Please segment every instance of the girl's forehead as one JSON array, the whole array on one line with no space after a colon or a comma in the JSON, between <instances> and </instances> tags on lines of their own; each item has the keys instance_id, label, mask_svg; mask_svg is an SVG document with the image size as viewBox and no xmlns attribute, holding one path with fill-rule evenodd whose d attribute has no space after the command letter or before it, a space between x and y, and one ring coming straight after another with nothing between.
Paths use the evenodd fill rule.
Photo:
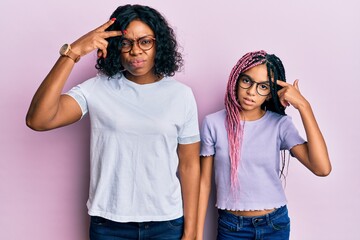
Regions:
<instances>
[{"instance_id":1,"label":"girl's forehead","mask_svg":"<svg viewBox=\"0 0 360 240\"><path fill-rule=\"evenodd\" d=\"M266 64L262 64L255 66L249 69L242 73L250 77L255 81L258 82L262 82L267 81L268 77L268 72Z\"/></svg>"}]
</instances>

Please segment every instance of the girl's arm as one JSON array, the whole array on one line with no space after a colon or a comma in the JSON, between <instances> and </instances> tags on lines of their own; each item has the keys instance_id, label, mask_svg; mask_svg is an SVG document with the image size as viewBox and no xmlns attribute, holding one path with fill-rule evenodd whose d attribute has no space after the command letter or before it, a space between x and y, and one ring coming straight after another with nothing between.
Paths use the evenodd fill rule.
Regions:
<instances>
[{"instance_id":1,"label":"girl's arm","mask_svg":"<svg viewBox=\"0 0 360 240\"><path fill-rule=\"evenodd\" d=\"M194 240L196 235L197 214L198 208L199 189L200 173L200 163L199 158L200 146L200 142L189 144L178 144L179 168L178 166L179 171L181 186L183 200L184 212L184 232L181 240Z\"/></svg>"},{"instance_id":2,"label":"girl's arm","mask_svg":"<svg viewBox=\"0 0 360 240\"><path fill-rule=\"evenodd\" d=\"M80 119L82 113L80 108L76 101L72 97L60 94L74 66L75 62L72 58L61 56L55 64L36 92L33 98L26 116L26 125L33 129L40 131L48 130L70 124ZM71 44L72 51L77 55L83 56L96 49L100 49L99 53L104 57L106 57L106 50L108 43L105 38L122 35L120 31L112 31L104 32L108 27L113 24L115 19L112 19L101 26L83 36Z\"/></svg>"},{"instance_id":3,"label":"girl's arm","mask_svg":"<svg viewBox=\"0 0 360 240\"><path fill-rule=\"evenodd\" d=\"M200 160L201 166L200 187L200 191L198 212L197 231L196 239L201 240L203 240L203 235L206 215L208 204L209 197L211 190L212 181L213 161L214 157L212 156L208 156L204 157L201 157Z\"/></svg>"},{"instance_id":4,"label":"girl's arm","mask_svg":"<svg viewBox=\"0 0 360 240\"><path fill-rule=\"evenodd\" d=\"M293 105L299 112L303 123L307 138L307 143L294 146L291 150L292 154L304 165L317 176L327 176L331 171L331 165L325 141L318 125L310 104L301 94L299 90L298 83L296 79L292 85L282 81L277 81L277 84L283 87L278 93L280 99L281 105L286 106Z\"/></svg>"}]
</instances>

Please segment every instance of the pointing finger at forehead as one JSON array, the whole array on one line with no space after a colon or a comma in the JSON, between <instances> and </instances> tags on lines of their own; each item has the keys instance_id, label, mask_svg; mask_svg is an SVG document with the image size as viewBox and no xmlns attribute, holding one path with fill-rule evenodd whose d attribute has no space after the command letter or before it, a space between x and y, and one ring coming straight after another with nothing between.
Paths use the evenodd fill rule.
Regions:
<instances>
[{"instance_id":1,"label":"pointing finger at forehead","mask_svg":"<svg viewBox=\"0 0 360 240\"><path fill-rule=\"evenodd\" d=\"M96 31L104 31L109 27L115 22L116 18L113 18L109 20L105 23L99 27L94 30Z\"/></svg>"},{"instance_id":2,"label":"pointing finger at forehead","mask_svg":"<svg viewBox=\"0 0 360 240\"><path fill-rule=\"evenodd\" d=\"M284 87L288 85L289 85L289 84L283 81L279 80L276 81L277 85L278 85L282 87Z\"/></svg>"},{"instance_id":3,"label":"pointing finger at forehead","mask_svg":"<svg viewBox=\"0 0 360 240\"><path fill-rule=\"evenodd\" d=\"M102 32L100 36L104 38L115 37L120 36L124 34L123 32L119 30L117 31L106 31L106 29L112 25L115 22L116 18L113 18L98 28L94 30L98 32Z\"/></svg>"},{"instance_id":4,"label":"pointing finger at forehead","mask_svg":"<svg viewBox=\"0 0 360 240\"><path fill-rule=\"evenodd\" d=\"M102 36L104 38L117 37L123 35L122 31L107 31L103 33Z\"/></svg>"}]
</instances>

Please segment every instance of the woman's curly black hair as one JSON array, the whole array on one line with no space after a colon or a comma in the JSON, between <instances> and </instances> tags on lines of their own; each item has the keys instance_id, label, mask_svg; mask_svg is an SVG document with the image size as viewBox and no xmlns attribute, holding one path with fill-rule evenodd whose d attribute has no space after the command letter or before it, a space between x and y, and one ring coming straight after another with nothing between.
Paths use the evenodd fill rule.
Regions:
<instances>
[{"instance_id":1,"label":"woman's curly black hair","mask_svg":"<svg viewBox=\"0 0 360 240\"><path fill-rule=\"evenodd\" d=\"M136 5L129 5L119 6L109 18L116 18L116 21L105 31L122 31L134 20L140 20L149 26L154 32L156 40L156 51L154 71L155 75L160 76L173 76L175 72L180 70L183 65L183 60L181 55L178 51L178 46L174 32L164 17L156 10L148 6ZM109 44L107 48L107 58L100 58L97 60L96 69L97 69L108 76L111 77L124 69L121 64L119 47L122 36L118 37L114 37L107 39Z\"/></svg>"}]
</instances>

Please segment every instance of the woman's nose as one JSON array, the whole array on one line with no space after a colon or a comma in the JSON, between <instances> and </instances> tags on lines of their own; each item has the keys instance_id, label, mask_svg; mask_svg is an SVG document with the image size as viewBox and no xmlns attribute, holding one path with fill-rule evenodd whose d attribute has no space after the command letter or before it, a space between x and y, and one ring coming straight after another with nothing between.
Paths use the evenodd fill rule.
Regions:
<instances>
[{"instance_id":1,"label":"woman's nose","mask_svg":"<svg viewBox=\"0 0 360 240\"><path fill-rule=\"evenodd\" d=\"M132 46L130 53L134 55L136 55L140 53L142 53L143 50L139 47L139 43L135 41Z\"/></svg>"}]
</instances>

